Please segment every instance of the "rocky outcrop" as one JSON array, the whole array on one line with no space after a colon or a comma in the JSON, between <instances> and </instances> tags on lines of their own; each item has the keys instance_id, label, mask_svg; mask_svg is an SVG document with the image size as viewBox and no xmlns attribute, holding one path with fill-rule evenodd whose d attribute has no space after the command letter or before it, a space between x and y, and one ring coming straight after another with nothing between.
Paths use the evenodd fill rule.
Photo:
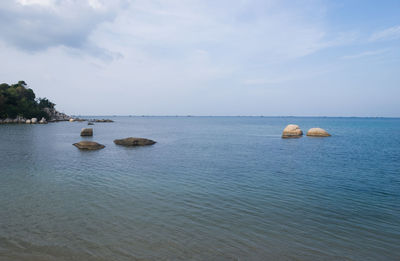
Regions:
<instances>
[{"instance_id":1,"label":"rocky outcrop","mask_svg":"<svg viewBox=\"0 0 400 261\"><path fill-rule=\"evenodd\" d=\"M93 129L91 128L82 128L80 135L81 136L93 136Z\"/></svg>"},{"instance_id":2,"label":"rocky outcrop","mask_svg":"<svg viewBox=\"0 0 400 261\"><path fill-rule=\"evenodd\" d=\"M71 117L63 113L58 112L58 111L53 108L44 108L43 110L48 116L48 118L50 122L63 121L67 121L71 119Z\"/></svg>"},{"instance_id":3,"label":"rocky outcrop","mask_svg":"<svg viewBox=\"0 0 400 261\"><path fill-rule=\"evenodd\" d=\"M25 123L26 121L26 119L21 116L17 116L15 119L9 118L4 119L0 119L0 124L4 124L17 123Z\"/></svg>"},{"instance_id":4,"label":"rocky outcrop","mask_svg":"<svg viewBox=\"0 0 400 261\"><path fill-rule=\"evenodd\" d=\"M71 118L70 117L69 122L79 122L88 121L86 119L76 118Z\"/></svg>"},{"instance_id":5,"label":"rocky outcrop","mask_svg":"<svg viewBox=\"0 0 400 261\"><path fill-rule=\"evenodd\" d=\"M294 124L291 124L287 125L285 129L284 129L282 134L282 138L298 138L302 136L303 134L303 133L299 126Z\"/></svg>"},{"instance_id":6,"label":"rocky outcrop","mask_svg":"<svg viewBox=\"0 0 400 261\"><path fill-rule=\"evenodd\" d=\"M149 139L141 138L130 137L128 138L122 139L118 139L114 140L114 143L118 145L127 146L143 146L152 145L156 143L155 141Z\"/></svg>"},{"instance_id":7,"label":"rocky outcrop","mask_svg":"<svg viewBox=\"0 0 400 261\"><path fill-rule=\"evenodd\" d=\"M321 128L312 128L310 129L309 129L306 135L308 136L315 137L327 137L331 136L327 131Z\"/></svg>"},{"instance_id":8,"label":"rocky outcrop","mask_svg":"<svg viewBox=\"0 0 400 261\"><path fill-rule=\"evenodd\" d=\"M82 150L94 150L103 149L105 146L96 142L90 141L80 141L82 142L74 143L73 145L78 148Z\"/></svg>"}]
</instances>

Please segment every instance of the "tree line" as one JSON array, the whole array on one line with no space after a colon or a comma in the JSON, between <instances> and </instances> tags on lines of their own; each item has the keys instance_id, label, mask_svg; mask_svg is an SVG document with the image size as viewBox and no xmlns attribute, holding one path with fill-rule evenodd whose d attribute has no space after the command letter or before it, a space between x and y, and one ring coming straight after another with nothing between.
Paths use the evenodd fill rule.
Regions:
<instances>
[{"instance_id":1,"label":"tree line","mask_svg":"<svg viewBox=\"0 0 400 261\"><path fill-rule=\"evenodd\" d=\"M51 102L46 98L36 98L36 96L32 89L28 88L25 81L19 81L18 83L9 85L10 84L4 83L0 84L0 118L15 118L19 116L26 118L34 118L34 117L39 119L43 117L48 119L49 115L44 111L44 108L54 108L55 104Z\"/></svg>"}]
</instances>

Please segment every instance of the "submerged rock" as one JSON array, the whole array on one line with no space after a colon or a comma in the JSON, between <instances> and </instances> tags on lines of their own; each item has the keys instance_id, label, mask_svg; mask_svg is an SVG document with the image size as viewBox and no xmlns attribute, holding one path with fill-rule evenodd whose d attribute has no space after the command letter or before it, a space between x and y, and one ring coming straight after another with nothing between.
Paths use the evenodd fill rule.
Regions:
<instances>
[{"instance_id":1,"label":"submerged rock","mask_svg":"<svg viewBox=\"0 0 400 261\"><path fill-rule=\"evenodd\" d=\"M90 141L80 141L82 142L74 143L73 145L78 148L82 150L94 150L103 149L105 146L96 142Z\"/></svg>"},{"instance_id":2,"label":"submerged rock","mask_svg":"<svg viewBox=\"0 0 400 261\"><path fill-rule=\"evenodd\" d=\"M122 139L118 139L114 140L114 143L118 145L129 146L143 146L152 145L156 143L155 141L149 139L141 138L130 137L128 138Z\"/></svg>"},{"instance_id":3,"label":"submerged rock","mask_svg":"<svg viewBox=\"0 0 400 261\"><path fill-rule=\"evenodd\" d=\"M287 125L285 129L284 129L282 134L282 138L297 138L302 136L303 134L302 130L300 129L298 125L292 124L288 124L290 125Z\"/></svg>"},{"instance_id":4,"label":"submerged rock","mask_svg":"<svg viewBox=\"0 0 400 261\"><path fill-rule=\"evenodd\" d=\"M93 129L91 128L82 128L80 135L83 136L93 136Z\"/></svg>"},{"instance_id":5,"label":"submerged rock","mask_svg":"<svg viewBox=\"0 0 400 261\"><path fill-rule=\"evenodd\" d=\"M328 132L321 128L312 128L310 129L309 129L306 135L308 136L317 137L327 137L331 136Z\"/></svg>"}]
</instances>

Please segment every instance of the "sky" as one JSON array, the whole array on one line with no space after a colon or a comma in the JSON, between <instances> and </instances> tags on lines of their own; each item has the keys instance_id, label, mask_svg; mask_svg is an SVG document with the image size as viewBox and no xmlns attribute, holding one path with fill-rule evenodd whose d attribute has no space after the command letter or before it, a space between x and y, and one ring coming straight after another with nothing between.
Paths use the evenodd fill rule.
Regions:
<instances>
[{"instance_id":1,"label":"sky","mask_svg":"<svg viewBox=\"0 0 400 261\"><path fill-rule=\"evenodd\" d=\"M138 0L1 0L0 5L0 82L13 83L23 79L38 97L47 97L56 104L57 109L70 115L190 115L315 116L400 117L400 0Z\"/></svg>"}]
</instances>

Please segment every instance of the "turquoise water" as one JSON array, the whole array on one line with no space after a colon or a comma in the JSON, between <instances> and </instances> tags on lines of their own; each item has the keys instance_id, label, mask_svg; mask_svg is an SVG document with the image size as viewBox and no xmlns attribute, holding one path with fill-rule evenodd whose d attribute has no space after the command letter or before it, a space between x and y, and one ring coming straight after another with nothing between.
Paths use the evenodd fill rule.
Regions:
<instances>
[{"instance_id":1,"label":"turquoise water","mask_svg":"<svg viewBox=\"0 0 400 261\"><path fill-rule=\"evenodd\" d=\"M114 117L115 123L98 123L94 125L94 137L89 139L104 144L107 148L97 151L80 151L71 144L81 140L80 130L88 124L63 122L44 125L0 125L0 260L338 260L400 260L400 119L326 118L212 117ZM312 127L322 127L334 135L328 138L280 139L281 132L288 123L298 124L304 131ZM114 145L113 139L135 136L153 139L159 143L149 147L127 148Z\"/></svg>"}]
</instances>

